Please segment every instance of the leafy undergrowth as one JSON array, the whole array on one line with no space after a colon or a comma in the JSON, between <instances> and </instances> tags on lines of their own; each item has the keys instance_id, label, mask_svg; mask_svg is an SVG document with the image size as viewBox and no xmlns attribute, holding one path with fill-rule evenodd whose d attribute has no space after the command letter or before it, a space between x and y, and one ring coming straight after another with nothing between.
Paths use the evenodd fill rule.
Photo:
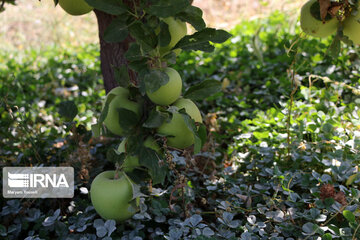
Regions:
<instances>
[{"instance_id":1,"label":"leafy undergrowth","mask_svg":"<svg viewBox=\"0 0 360 240\"><path fill-rule=\"evenodd\" d=\"M88 190L92 179L101 171L114 168L113 163L106 162L106 150L115 143L114 139L92 139L89 130L93 115L99 113L104 95L101 85L97 47L87 46L74 52L54 49L43 52L30 52L25 55L7 55L0 58L1 96L0 158L2 166L37 165L53 166L69 164L75 168L76 178L75 198L71 199L2 199L0 235L5 239L200 239L359 239L359 184L358 169L359 159L360 116L358 91L359 79L359 57L357 49L346 46L337 60L325 55L331 40L297 39L299 28L290 25L282 14L275 14L271 18L256 22L245 22L232 31L234 37L211 54L183 52L177 65L187 85L210 78L223 82L223 91L199 103L201 110L208 113L206 120L209 131L209 141L200 155L192 156L187 152L170 152L175 166L164 186L142 184L142 192L148 196L141 199L140 212L127 222L102 221L89 202ZM58 112L60 101L73 100L79 109L75 124L65 125Z\"/></svg>"}]
</instances>

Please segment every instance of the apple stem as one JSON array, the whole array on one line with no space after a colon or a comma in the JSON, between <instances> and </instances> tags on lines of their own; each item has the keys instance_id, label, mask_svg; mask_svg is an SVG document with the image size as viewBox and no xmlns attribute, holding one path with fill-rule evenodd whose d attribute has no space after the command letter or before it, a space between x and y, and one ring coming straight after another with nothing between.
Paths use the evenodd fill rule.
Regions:
<instances>
[{"instance_id":1,"label":"apple stem","mask_svg":"<svg viewBox=\"0 0 360 240\"><path fill-rule=\"evenodd\" d=\"M117 163L116 165L115 174L114 175L114 179L119 179L119 175L120 165L119 167Z\"/></svg>"}]
</instances>

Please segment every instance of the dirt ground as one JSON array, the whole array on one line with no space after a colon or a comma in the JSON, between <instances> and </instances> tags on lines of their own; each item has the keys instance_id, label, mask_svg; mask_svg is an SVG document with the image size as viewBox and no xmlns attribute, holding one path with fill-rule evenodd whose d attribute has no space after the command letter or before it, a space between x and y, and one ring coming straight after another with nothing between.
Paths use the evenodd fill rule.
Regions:
<instances>
[{"instance_id":1,"label":"dirt ground","mask_svg":"<svg viewBox=\"0 0 360 240\"><path fill-rule=\"evenodd\" d=\"M90 43L98 43L96 19L94 13L75 17L66 14L59 6L55 8L52 0L42 0L41 2L36 0L17 0L18 6L7 5L5 12L0 13L0 50L18 50L37 47L41 48L50 45L55 45L61 47L69 46L69 42L73 46ZM201 8L204 12L204 17L208 26L225 29L229 30L244 19L251 19L265 17L275 10L279 10L295 17L299 14L299 9L305 1L295 0L291 1L287 0L194 0L193 4Z\"/></svg>"}]
</instances>

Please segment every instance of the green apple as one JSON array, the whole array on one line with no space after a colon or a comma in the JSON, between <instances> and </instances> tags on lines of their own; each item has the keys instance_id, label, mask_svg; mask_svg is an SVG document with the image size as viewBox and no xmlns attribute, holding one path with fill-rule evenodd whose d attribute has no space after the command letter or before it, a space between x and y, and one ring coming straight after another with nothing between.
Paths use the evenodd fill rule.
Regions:
<instances>
[{"instance_id":1,"label":"green apple","mask_svg":"<svg viewBox=\"0 0 360 240\"><path fill-rule=\"evenodd\" d=\"M141 105L136 102L131 101L128 99L129 95L129 90L125 88L120 87L116 87L109 92L105 100L105 103L107 98L110 94L114 94L116 95L111 101L109 105L109 108L108 113L104 121L105 126L114 134L122 136L123 134L123 130L120 125L119 122L119 117L120 117L118 112L117 109L122 108L133 111L135 113L139 116L140 114L140 106Z\"/></svg>"},{"instance_id":2,"label":"green apple","mask_svg":"<svg viewBox=\"0 0 360 240\"><path fill-rule=\"evenodd\" d=\"M171 68L165 68L164 71L169 77L169 81L164 85L154 92L151 92L147 91L146 93L150 100L154 103L160 105L166 106L171 104L177 100L181 94L182 88L182 82L181 77L177 71L175 69Z\"/></svg>"},{"instance_id":3,"label":"green apple","mask_svg":"<svg viewBox=\"0 0 360 240\"><path fill-rule=\"evenodd\" d=\"M173 106L175 106L179 108L179 110L183 108L184 108L186 113L197 122L202 122L202 117L200 112L198 108L195 104L195 103L190 100L191 99L179 98L174 104L173 102Z\"/></svg>"},{"instance_id":4,"label":"green apple","mask_svg":"<svg viewBox=\"0 0 360 240\"><path fill-rule=\"evenodd\" d=\"M349 38L353 43L354 44L360 44L360 25L359 21L360 19L360 15L359 13L360 9L357 9L357 11L356 15L351 15L345 19L344 24L343 34Z\"/></svg>"},{"instance_id":5,"label":"green apple","mask_svg":"<svg viewBox=\"0 0 360 240\"><path fill-rule=\"evenodd\" d=\"M171 40L168 46L162 47L160 49L160 54L162 55L170 51L179 41L182 38L187 34L187 28L186 23L172 17L168 17L168 18L161 19L168 25L171 38ZM175 49L174 52L178 55L181 51L181 49Z\"/></svg>"},{"instance_id":6,"label":"green apple","mask_svg":"<svg viewBox=\"0 0 360 240\"><path fill-rule=\"evenodd\" d=\"M158 129L158 133L163 135L167 135L167 145L174 148L183 149L188 147L194 144L194 136L191 130L187 126L181 113L173 113L173 116L170 122L166 122L161 125ZM196 122L202 122L202 118L199 110L191 100L180 98L174 105L180 108L184 108L186 113Z\"/></svg>"},{"instance_id":7,"label":"green apple","mask_svg":"<svg viewBox=\"0 0 360 240\"><path fill-rule=\"evenodd\" d=\"M88 13L93 10L93 7L89 6L84 0L59 0L59 4L68 14L78 16L78 15L82 15Z\"/></svg>"},{"instance_id":8,"label":"green apple","mask_svg":"<svg viewBox=\"0 0 360 240\"><path fill-rule=\"evenodd\" d=\"M115 171L105 171L96 176L91 185L90 193L91 201L97 213L103 218L107 220L112 219L118 221L122 221L130 218L136 213L137 209L137 200L132 200L133 196L132 184L127 176L123 172L119 172L119 178L114 179Z\"/></svg>"},{"instance_id":9,"label":"green apple","mask_svg":"<svg viewBox=\"0 0 360 240\"><path fill-rule=\"evenodd\" d=\"M134 170L135 168L140 166L139 159L140 158L136 155L127 155L122 166L125 172L130 172ZM161 150L157 143L156 143L155 139L150 136L146 138L146 139L144 142L144 146L153 150L160 154ZM124 139L120 144L117 150L117 151L121 153L126 152L126 149L127 139Z\"/></svg>"},{"instance_id":10,"label":"green apple","mask_svg":"<svg viewBox=\"0 0 360 240\"><path fill-rule=\"evenodd\" d=\"M301 10L300 21L300 25L303 31L307 34L316 37L327 37L334 33L336 30L338 26L338 20L334 17L335 18L326 19L325 23L324 24L320 18L320 11L319 4L317 0L310 0L302 6ZM318 14L318 18L314 17L313 13L314 14Z\"/></svg>"}]
</instances>

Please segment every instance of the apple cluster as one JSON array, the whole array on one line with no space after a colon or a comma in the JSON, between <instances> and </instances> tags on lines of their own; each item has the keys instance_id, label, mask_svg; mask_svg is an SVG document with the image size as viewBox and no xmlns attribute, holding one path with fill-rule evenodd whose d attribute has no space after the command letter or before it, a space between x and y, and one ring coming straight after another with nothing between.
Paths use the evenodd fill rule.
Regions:
<instances>
[{"instance_id":1,"label":"apple cluster","mask_svg":"<svg viewBox=\"0 0 360 240\"><path fill-rule=\"evenodd\" d=\"M213 47L210 42L221 43L227 40L231 35L222 30L207 28L202 18L202 12L199 8L192 6L190 2L183 6L181 11L176 11L176 3L170 1L166 4L142 5L145 10L132 12L120 2L114 1L74 0L59 0L59 4L68 14L76 16L86 14L94 9L90 4L96 8L109 14L115 14L111 10L113 6L121 13L107 28L108 32L116 31L119 38L117 42L123 41L130 34L135 41L131 43L125 57L128 61L128 67L137 72L138 79L130 82L129 76L118 76L119 87L112 89L106 96L98 123L93 125L94 136L99 136L101 131L122 137L122 141L117 148L109 150L108 160L116 162L116 170L103 172L96 176L91 185L90 195L93 206L97 212L102 218L123 221L133 216L138 211L140 193L134 182L129 177L140 173L146 177L135 176L137 180L150 177L153 184L162 183L167 175L166 163L163 150L169 147L180 150L186 149L194 145L194 152L198 152L206 137L205 128L202 124L202 116L196 104L190 99L182 97L183 82L179 73L167 65L176 63L176 58L182 49L193 50L212 51ZM184 21L189 22L198 32L187 37L187 26ZM172 5L175 10L171 11L168 4Z\"/></svg>"},{"instance_id":2,"label":"apple cluster","mask_svg":"<svg viewBox=\"0 0 360 240\"><path fill-rule=\"evenodd\" d=\"M300 22L301 27L304 32L309 35L316 37L327 37L333 34L341 27L343 35L348 37L354 44L360 44L360 23L359 21L360 17L359 13L359 9L355 8L350 8L350 12L342 11L339 10L337 13L327 14L326 19L321 19L320 14L320 5L318 0L310 0L304 4L301 9Z\"/></svg>"},{"instance_id":3,"label":"apple cluster","mask_svg":"<svg viewBox=\"0 0 360 240\"><path fill-rule=\"evenodd\" d=\"M113 134L124 137L123 141L118 145L117 153L126 155L118 173L122 177L114 179L115 171L104 172L97 176L94 180L91 187L90 194L94 207L101 217L105 219L113 219L121 221L130 217L136 212L136 199L132 199L131 181L126 174L141 166L140 156L136 154L128 154L129 144L129 129L125 129L121 122L122 118L126 118L125 114L131 114L139 122L143 121L147 111L145 102L152 102L152 109L160 108L163 109L172 109L171 114L160 126L155 129L154 135L166 137L166 146L178 149L184 149L189 147L194 144L194 134L189 128L184 117L184 114L195 122L202 123L202 117L200 111L192 100L181 97L182 89L182 80L180 74L174 69L170 67L160 67L158 70L167 75L168 81L154 91L146 91L145 93L147 100L142 97L133 97L129 89L120 86L113 89L107 94L103 107L103 112L106 107L107 113L103 123L107 130ZM168 46L159 47L158 52L162 55L168 54L180 39L187 34L187 27L185 22L170 17L161 20L168 24L171 40ZM160 156L162 153L162 149L159 145L154 136L148 135L144 141L143 146L154 151ZM182 49L174 49L175 54L179 54ZM111 198L105 196L110 196L109 192L113 193Z\"/></svg>"}]
</instances>

